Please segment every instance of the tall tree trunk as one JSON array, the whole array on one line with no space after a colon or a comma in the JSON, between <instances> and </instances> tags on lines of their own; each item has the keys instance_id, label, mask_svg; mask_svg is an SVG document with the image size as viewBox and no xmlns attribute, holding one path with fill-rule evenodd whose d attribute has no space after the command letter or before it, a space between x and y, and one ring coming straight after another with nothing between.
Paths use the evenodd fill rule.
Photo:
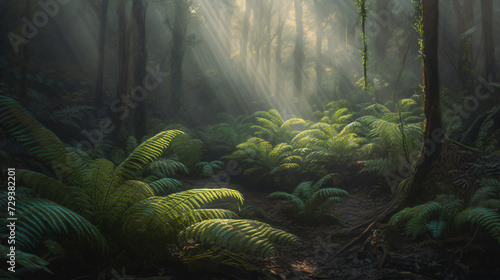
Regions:
<instances>
[{"instance_id":1,"label":"tall tree trunk","mask_svg":"<svg viewBox=\"0 0 500 280\"><path fill-rule=\"evenodd\" d=\"M302 75L304 56L304 45L303 40L304 32L303 28L302 11L302 0L294 0L295 13L296 27L296 37L294 55L295 62L294 71L294 96L299 99L302 97Z\"/></svg>"},{"instance_id":2,"label":"tall tree trunk","mask_svg":"<svg viewBox=\"0 0 500 280\"><path fill-rule=\"evenodd\" d=\"M118 34L119 38L118 47L118 82L116 96L116 100L121 100L121 96L128 94L128 71L129 71L128 38L126 30L127 23L125 15L125 11L126 1L122 0L118 2L117 12L118 22ZM113 121L116 127L112 134L115 139L120 135L122 126L122 120L120 119L118 114L114 114Z\"/></svg>"},{"instance_id":3,"label":"tall tree trunk","mask_svg":"<svg viewBox=\"0 0 500 280\"><path fill-rule=\"evenodd\" d=\"M174 21L172 42L173 44L171 58L171 89L172 99L171 110L172 114L171 117L176 121L182 120L185 111L183 107L182 96L183 98L183 75L182 71L184 54L186 28L187 22L188 4L183 0L175 0L175 17Z\"/></svg>"},{"instance_id":4,"label":"tall tree trunk","mask_svg":"<svg viewBox=\"0 0 500 280\"><path fill-rule=\"evenodd\" d=\"M275 52L276 66L276 95L277 95L279 99L281 96L283 83L282 74L282 59L281 55L282 49L282 36L284 24L285 21L282 18L281 12L277 11L280 13L278 19L278 26L276 32L276 48Z\"/></svg>"},{"instance_id":5,"label":"tall tree trunk","mask_svg":"<svg viewBox=\"0 0 500 280\"><path fill-rule=\"evenodd\" d=\"M266 35L267 39L266 44L265 68L264 75L269 86L270 83L270 79L271 57L271 48L273 37L272 39L271 33L271 29L273 5L274 1L270 0L267 12L265 26L266 24Z\"/></svg>"},{"instance_id":6,"label":"tall tree trunk","mask_svg":"<svg viewBox=\"0 0 500 280\"><path fill-rule=\"evenodd\" d=\"M406 198L406 204L411 204L423 198L429 193L429 189L423 184L427 176L433 167L433 163L440 157L444 139L444 132L442 128L441 109L440 93L439 89L438 56L438 24L439 20L438 1L432 0L422 0L423 47L422 54L423 59L424 107L425 122L423 134L423 145L421 150L419 163L413 175L413 180Z\"/></svg>"},{"instance_id":7,"label":"tall tree trunk","mask_svg":"<svg viewBox=\"0 0 500 280\"><path fill-rule=\"evenodd\" d=\"M488 79L488 77L491 73L493 80L496 80L495 57L494 52L494 48L492 26L492 0L483 0L481 1L482 27L482 36L484 41L484 45L485 71L485 79Z\"/></svg>"},{"instance_id":8,"label":"tall tree trunk","mask_svg":"<svg viewBox=\"0 0 500 280\"><path fill-rule=\"evenodd\" d=\"M463 90L467 90L469 95L474 93L474 77L472 61L472 34L465 35L473 25L473 1L463 1L463 7L461 7L460 0L454 0L453 4L458 23L459 31L458 60L457 66L459 73L459 80L461 81Z\"/></svg>"},{"instance_id":9,"label":"tall tree trunk","mask_svg":"<svg viewBox=\"0 0 500 280\"><path fill-rule=\"evenodd\" d=\"M143 80L146 75L146 66L147 56L146 52L145 21L145 9L141 0L133 0L132 19L136 27L134 37L133 37L137 43L137 48L134 59L134 85L143 85ZM134 117L135 138L139 141L147 134L147 120L146 103L147 99L137 101ZM145 93L147 97L147 93Z\"/></svg>"},{"instance_id":10,"label":"tall tree trunk","mask_svg":"<svg viewBox=\"0 0 500 280\"><path fill-rule=\"evenodd\" d=\"M104 59L105 45L106 37L105 39L107 24L107 16L108 4L109 0L103 0L101 5L100 16L99 14L100 22L98 44L98 62L97 77L95 87L94 99L94 103L96 107L100 107L102 105L103 97L103 91L104 69Z\"/></svg>"},{"instance_id":11,"label":"tall tree trunk","mask_svg":"<svg viewBox=\"0 0 500 280\"><path fill-rule=\"evenodd\" d=\"M324 34L324 30L322 17L320 17L321 11L322 13L320 4L317 0L313 0L314 7L316 11L316 63L315 67L316 75L316 89L318 93L321 88L322 80L323 66L322 61L323 63L322 47Z\"/></svg>"},{"instance_id":12,"label":"tall tree trunk","mask_svg":"<svg viewBox=\"0 0 500 280\"><path fill-rule=\"evenodd\" d=\"M247 51L248 43L249 25L250 11L251 13L250 1L252 0L246 0L245 3L245 11L243 20L242 33L242 38L240 42L240 60L242 65L245 66L247 61Z\"/></svg>"}]
</instances>

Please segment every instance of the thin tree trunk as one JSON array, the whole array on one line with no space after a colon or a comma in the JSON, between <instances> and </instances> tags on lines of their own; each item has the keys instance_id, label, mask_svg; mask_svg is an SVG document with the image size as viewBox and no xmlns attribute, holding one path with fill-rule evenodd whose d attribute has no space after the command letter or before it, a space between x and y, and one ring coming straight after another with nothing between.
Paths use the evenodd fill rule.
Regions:
<instances>
[{"instance_id":1,"label":"thin tree trunk","mask_svg":"<svg viewBox=\"0 0 500 280\"><path fill-rule=\"evenodd\" d=\"M182 71L184 54L186 26L187 11L187 3L183 0L175 0L175 17L174 21L172 42L173 42L171 61L171 91L172 97L171 112L173 113L171 117L176 121L181 120L184 114L183 101L182 103L183 91L183 75Z\"/></svg>"},{"instance_id":2,"label":"thin tree trunk","mask_svg":"<svg viewBox=\"0 0 500 280\"><path fill-rule=\"evenodd\" d=\"M322 47L324 34L323 19L318 15L322 12L320 4L317 0L313 0L314 7L317 13L316 20L316 63L315 67L316 75L316 89L318 93L321 89L322 79L323 67L322 60L323 62L322 53Z\"/></svg>"},{"instance_id":3,"label":"thin tree trunk","mask_svg":"<svg viewBox=\"0 0 500 280\"><path fill-rule=\"evenodd\" d=\"M459 79L461 81L463 90L467 90L469 95L475 91L473 90L474 84L474 78L472 62L472 51L471 44L472 38L471 34L465 35L465 33L472 27L473 21L473 1L464 1L464 7L462 8L459 0L453 0L454 8L456 16L458 21L459 33L458 59Z\"/></svg>"},{"instance_id":4,"label":"thin tree trunk","mask_svg":"<svg viewBox=\"0 0 500 280\"><path fill-rule=\"evenodd\" d=\"M278 97L279 98L280 98L282 90L282 68L281 70L282 64L282 60L281 56L282 48L282 36L284 24L284 20L282 20L282 16L280 12L278 20L278 25L276 33L276 49L275 53L276 65L276 93Z\"/></svg>"},{"instance_id":5,"label":"thin tree trunk","mask_svg":"<svg viewBox=\"0 0 500 280\"><path fill-rule=\"evenodd\" d=\"M118 20L118 33L119 37L118 48L118 82L116 96L117 100L121 100L121 96L127 94L128 84L129 59L128 52L128 38L127 34L126 29L127 24L125 16L125 11L126 1L122 0L118 2L117 14ZM113 121L116 127L114 131L112 136L116 139L121 132L122 124L122 120L120 119L118 114L114 114Z\"/></svg>"},{"instance_id":6,"label":"thin tree trunk","mask_svg":"<svg viewBox=\"0 0 500 280\"><path fill-rule=\"evenodd\" d=\"M135 39L137 43L137 48L134 60L134 83L137 85L142 85L143 80L146 75L146 62L147 60L145 36L145 9L141 0L134 0L133 3L132 17L136 27ZM138 101L134 116L134 121L135 137L139 142L147 133L147 128L146 99Z\"/></svg>"},{"instance_id":7,"label":"thin tree trunk","mask_svg":"<svg viewBox=\"0 0 500 280\"><path fill-rule=\"evenodd\" d=\"M488 79L488 75L492 75L492 80L496 80L495 57L494 52L494 48L492 26L492 0L483 0L481 1L482 27L482 36L484 41L484 45L485 71L485 79Z\"/></svg>"},{"instance_id":8,"label":"thin tree trunk","mask_svg":"<svg viewBox=\"0 0 500 280\"><path fill-rule=\"evenodd\" d=\"M246 0L245 3L245 11L243 21L242 34L242 38L240 42L240 60L242 65L246 65L247 59L248 33L249 35L249 22L250 14L251 10L250 3L251 0Z\"/></svg>"},{"instance_id":9,"label":"thin tree trunk","mask_svg":"<svg viewBox=\"0 0 500 280\"><path fill-rule=\"evenodd\" d=\"M107 16L108 4L109 0L103 0L101 5L100 18L100 22L98 44L98 61L97 78L95 88L94 99L94 103L96 107L100 107L102 105L103 97L103 91L104 69L104 65L105 39L107 24Z\"/></svg>"},{"instance_id":10,"label":"thin tree trunk","mask_svg":"<svg viewBox=\"0 0 500 280\"><path fill-rule=\"evenodd\" d=\"M444 132L442 128L441 109L441 105L439 88L438 57L438 21L439 23L438 1L432 0L422 0L423 16L422 22L423 26L423 49L422 53L423 61L424 103L424 108L425 122L423 134L423 145L420 154L420 161L413 175L413 180L406 198L406 204L411 204L420 199L425 198L429 191L423 183L433 167L433 163L440 157L444 139L443 138Z\"/></svg>"},{"instance_id":11,"label":"thin tree trunk","mask_svg":"<svg viewBox=\"0 0 500 280\"><path fill-rule=\"evenodd\" d=\"M295 62L294 71L294 96L299 99L302 97L302 75L304 56L304 47L303 40L304 32L303 28L302 11L302 0L294 0L295 11L296 29L296 37L294 55Z\"/></svg>"}]
</instances>

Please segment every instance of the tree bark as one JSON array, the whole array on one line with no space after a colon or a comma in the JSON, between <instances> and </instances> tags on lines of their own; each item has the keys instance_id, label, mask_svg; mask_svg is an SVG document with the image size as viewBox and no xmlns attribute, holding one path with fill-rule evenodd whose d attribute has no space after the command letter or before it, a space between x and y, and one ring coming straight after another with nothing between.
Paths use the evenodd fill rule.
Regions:
<instances>
[{"instance_id":1,"label":"tree bark","mask_svg":"<svg viewBox=\"0 0 500 280\"><path fill-rule=\"evenodd\" d=\"M302 14L303 14L302 4L302 0L294 0L295 13L296 27L296 37L294 55L295 62L294 71L294 94L295 98L300 99L302 96L302 75L304 56L304 48L303 37L304 35Z\"/></svg>"},{"instance_id":2,"label":"tree bark","mask_svg":"<svg viewBox=\"0 0 500 280\"><path fill-rule=\"evenodd\" d=\"M284 20L282 20L282 17L281 12L277 11L279 12L278 25L276 32L276 48L275 52L276 66L276 93L278 98L280 98L282 90L283 83L282 74L282 59L281 55L282 49L282 36L284 24Z\"/></svg>"},{"instance_id":3,"label":"tree bark","mask_svg":"<svg viewBox=\"0 0 500 280\"><path fill-rule=\"evenodd\" d=\"M133 37L137 43L137 47L134 59L134 85L143 85L143 80L146 75L146 62L147 60L145 36L145 9L141 0L134 0L133 3L132 16L135 26L135 36ZM147 98L146 99L138 101L134 116L134 121L135 137L139 142L147 133L147 121L146 104Z\"/></svg>"},{"instance_id":4,"label":"tree bark","mask_svg":"<svg viewBox=\"0 0 500 280\"><path fill-rule=\"evenodd\" d=\"M492 26L492 0L481 0L482 28L482 35L484 42L483 49L484 47L485 69L485 79L488 79L488 75L492 75L492 80L496 80L495 57L494 52L494 48Z\"/></svg>"},{"instance_id":5,"label":"tree bark","mask_svg":"<svg viewBox=\"0 0 500 280\"><path fill-rule=\"evenodd\" d=\"M422 53L423 61L424 105L425 124L423 134L423 143L420 155L419 163L413 175L412 183L409 187L409 191L404 204L412 204L421 199L425 198L429 191L423 183L431 170L435 161L440 157L444 139L444 132L442 128L441 109L440 93L439 89L438 56L438 24L439 20L438 1L432 0L422 0L423 16L422 15L423 32L423 49ZM434 149L429 148L433 145Z\"/></svg>"},{"instance_id":6,"label":"tree bark","mask_svg":"<svg viewBox=\"0 0 500 280\"><path fill-rule=\"evenodd\" d=\"M246 0L245 3L245 11L243 20L242 33L242 38L240 42L240 60L242 65L245 66L247 61L247 51L248 43L249 25L250 11L251 13L250 1L252 0Z\"/></svg>"},{"instance_id":7,"label":"tree bark","mask_svg":"<svg viewBox=\"0 0 500 280\"><path fill-rule=\"evenodd\" d=\"M118 82L116 96L116 100L121 100L123 95L127 95L128 83L129 59L128 50L129 52L128 38L126 30L127 23L125 15L125 11L126 1L122 0L118 2L117 12L118 22L118 34L119 38L118 47ZM115 128L112 134L113 138L117 139L117 138L121 132L122 126L122 120L120 119L118 114L114 114L113 121Z\"/></svg>"},{"instance_id":8,"label":"tree bark","mask_svg":"<svg viewBox=\"0 0 500 280\"><path fill-rule=\"evenodd\" d=\"M104 69L104 61L105 45L106 37L105 39L107 24L107 13L109 0L103 0L101 5L100 16L99 14L100 22L98 44L98 63L97 76L95 88L94 99L94 103L96 107L100 107L102 105L103 97L103 91Z\"/></svg>"},{"instance_id":9,"label":"tree bark","mask_svg":"<svg viewBox=\"0 0 500 280\"><path fill-rule=\"evenodd\" d=\"M188 4L183 0L175 0L175 17L174 21L172 42L173 44L171 58L171 74L170 76L172 100L171 109L171 116L173 120L178 121L184 117L184 111L182 99L183 97L183 75L182 71L185 48L186 27L187 23Z\"/></svg>"},{"instance_id":10,"label":"tree bark","mask_svg":"<svg viewBox=\"0 0 500 280\"><path fill-rule=\"evenodd\" d=\"M322 62L323 62L322 48L324 33L323 18L319 15L322 13L320 4L318 0L313 0L314 7L316 11L316 63L315 67L316 75L316 89L319 94L319 90L320 92L322 82L323 66Z\"/></svg>"},{"instance_id":11,"label":"tree bark","mask_svg":"<svg viewBox=\"0 0 500 280\"><path fill-rule=\"evenodd\" d=\"M461 81L463 90L467 90L468 94L473 94L474 90L474 78L472 60L472 51L471 44L472 38L471 34L466 35L465 33L473 26L473 1L463 1L464 5L462 9L459 0L453 0L454 8L458 23L459 31L458 58L458 62L459 80Z\"/></svg>"}]
</instances>

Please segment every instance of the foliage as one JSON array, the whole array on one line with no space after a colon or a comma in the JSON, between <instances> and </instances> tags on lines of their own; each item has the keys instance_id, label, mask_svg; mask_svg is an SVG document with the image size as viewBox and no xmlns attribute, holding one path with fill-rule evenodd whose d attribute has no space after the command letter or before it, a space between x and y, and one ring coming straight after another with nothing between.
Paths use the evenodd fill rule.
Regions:
<instances>
[{"instance_id":1,"label":"foliage","mask_svg":"<svg viewBox=\"0 0 500 280\"><path fill-rule=\"evenodd\" d=\"M394 228L405 224L405 234L412 239L416 239L428 233L434 238L441 238L455 234L468 225L473 228L476 227L485 230L492 238L497 239L500 243L500 181L491 179L484 180L484 186L478 189L467 204L460 198L454 195L439 195L436 199L420 205L403 209L396 214L392 216L389 222L389 226Z\"/></svg>"},{"instance_id":2,"label":"foliage","mask_svg":"<svg viewBox=\"0 0 500 280\"><path fill-rule=\"evenodd\" d=\"M294 154L294 150L292 146L286 143L280 143L274 146L269 142L257 137L252 137L245 142L238 145L237 150L230 155L223 157L224 159L235 160L243 166L243 175L249 178L256 183L260 185L282 184L287 185L292 183L296 180L294 173L300 171L301 157Z\"/></svg>"},{"instance_id":3,"label":"foliage","mask_svg":"<svg viewBox=\"0 0 500 280\"><path fill-rule=\"evenodd\" d=\"M160 178L155 175L149 177L150 184L135 180L143 168L158 159L175 139L184 133L178 130L163 131L143 142L118 166L105 159L92 159L81 152L73 149L67 149L57 136L28 116L18 103L6 97L1 97L0 110L1 128L17 140L26 145L31 154L42 162L48 164L55 162L64 167L53 174L59 175L60 181L33 171L19 170L19 195L16 202L19 218L16 224L17 234L22 237L19 242L19 250L34 250L42 240L50 236L78 240L96 255L102 256L104 260L109 260L109 254L119 255L120 251L129 246L144 253L144 262L155 262L154 253L158 247L158 242L176 243L178 233L186 227L206 220L237 217L234 212L222 209L209 209L209 203L231 199L239 206L243 203L242 195L237 191L226 189L203 189L184 191L161 197L155 195L179 189L180 182L169 178ZM31 258L34 263L25 262L29 266L43 268L47 264L36 257L26 254L26 258ZM256 240L262 238L262 242L280 241L249 233L244 236ZM21 191L23 186L29 188L29 193ZM144 239L135 239L131 237L144 235ZM292 236L285 233L277 233L277 236ZM145 236L152 243L144 244ZM73 155L77 160L68 161ZM147 246L151 251L144 251ZM8 193L3 191L2 197ZM4 196L3 203L8 200ZM269 246L261 249L269 250ZM258 249L255 253L262 254ZM6 205L1 205L5 211ZM21 256L20 261L25 261Z\"/></svg>"},{"instance_id":4,"label":"foliage","mask_svg":"<svg viewBox=\"0 0 500 280\"><path fill-rule=\"evenodd\" d=\"M284 192L273 192L266 198L273 199L282 200L286 208L293 218L304 220L308 220L316 218L337 202L343 201L343 197L348 195L347 191L337 188L327 187L332 180L332 178L339 174L333 173L326 175L316 182L311 181L301 182L294 190L292 194Z\"/></svg>"}]
</instances>

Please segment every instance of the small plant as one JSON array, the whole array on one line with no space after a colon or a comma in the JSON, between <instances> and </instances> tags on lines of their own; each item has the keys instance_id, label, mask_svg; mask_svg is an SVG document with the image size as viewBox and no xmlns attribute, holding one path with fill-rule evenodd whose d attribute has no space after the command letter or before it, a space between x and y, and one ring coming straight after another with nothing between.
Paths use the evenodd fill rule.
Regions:
<instances>
[{"instance_id":1,"label":"small plant","mask_svg":"<svg viewBox=\"0 0 500 280\"><path fill-rule=\"evenodd\" d=\"M336 188L326 187L337 173L331 173L323 177L315 183L312 181L301 182L294 190L292 194L284 192L274 192L267 196L268 199L275 199L283 201L286 208L291 217L302 221L314 219L319 217L325 213L332 205L341 201L348 195L348 192L342 189Z\"/></svg>"}]
</instances>

